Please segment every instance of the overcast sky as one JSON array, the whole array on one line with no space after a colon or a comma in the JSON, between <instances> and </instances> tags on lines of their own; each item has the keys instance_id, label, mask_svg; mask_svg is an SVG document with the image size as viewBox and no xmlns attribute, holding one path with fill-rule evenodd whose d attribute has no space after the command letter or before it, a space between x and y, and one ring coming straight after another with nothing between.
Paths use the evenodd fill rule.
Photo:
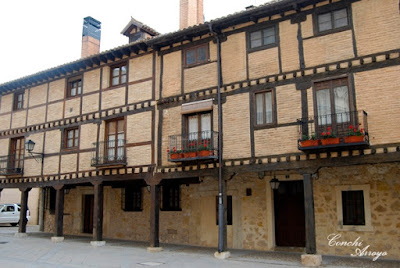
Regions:
<instances>
[{"instance_id":1,"label":"overcast sky","mask_svg":"<svg viewBox=\"0 0 400 268\"><path fill-rule=\"evenodd\" d=\"M90 16L102 22L101 44L101 51L108 50L128 43L127 37L120 34L123 28L128 24L131 16L161 33L166 33L178 30L179 26L179 0L113 0L109 1L99 0L0 0L0 84L79 59L80 59L83 18ZM206 21L244 10L246 6L262 4L270 0L204 0L204 15Z\"/></svg>"}]
</instances>

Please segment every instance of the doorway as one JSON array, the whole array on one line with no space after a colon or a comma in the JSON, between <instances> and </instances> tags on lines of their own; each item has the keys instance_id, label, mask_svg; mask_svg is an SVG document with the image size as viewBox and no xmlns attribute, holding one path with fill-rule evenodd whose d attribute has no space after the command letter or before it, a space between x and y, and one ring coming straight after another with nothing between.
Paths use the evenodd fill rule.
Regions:
<instances>
[{"instance_id":1,"label":"doorway","mask_svg":"<svg viewBox=\"0 0 400 268\"><path fill-rule=\"evenodd\" d=\"M277 246L288 247L305 247L305 221L304 196L303 181L281 181L278 190L274 190L274 200L275 222L275 238Z\"/></svg>"},{"instance_id":2,"label":"doorway","mask_svg":"<svg viewBox=\"0 0 400 268\"><path fill-rule=\"evenodd\" d=\"M84 215L83 230L84 233L93 233L93 220L94 200L94 195L84 195L83 214Z\"/></svg>"}]
</instances>

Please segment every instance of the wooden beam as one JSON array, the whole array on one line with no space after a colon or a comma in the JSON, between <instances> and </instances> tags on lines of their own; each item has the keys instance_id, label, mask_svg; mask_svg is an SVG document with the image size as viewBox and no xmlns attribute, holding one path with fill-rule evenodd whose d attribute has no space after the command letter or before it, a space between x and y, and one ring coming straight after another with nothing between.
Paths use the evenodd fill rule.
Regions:
<instances>
[{"instance_id":1,"label":"wooden beam","mask_svg":"<svg viewBox=\"0 0 400 268\"><path fill-rule=\"evenodd\" d=\"M56 202L55 221L55 236L58 237L62 237L63 235L63 225L64 205L64 190L63 185L59 185L54 187L56 190Z\"/></svg>"},{"instance_id":2,"label":"wooden beam","mask_svg":"<svg viewBox=\"0 0 400 268\"><path fill-rule=\"evenodd\" d=\"M20 204L21 206L20 213L20 217L19 224L18 233L26 233L27 217L26 219L27 211L28 195L31 188L20 188L21 194L21 200Z\"/></svg>"},{"instance_id":3,"label":"wooden beam","mask_svg":"<svg viewBox=\"0 0 400 268\"><path fill-rule=\"evenodd\" d=\"M151 201L150 220L150 247L159 247L159 192L160 190L158 185L151 185L150 194Z\"/></svg>"},{"instance_id":4,"label":"wooden beam","mask_svg":"<svg viewBox=\"0 0 400 268\"><path fill-rule=\"evenodd\" d=\"M311 174L304 174L303 177L304 195L305 217L306 249L306 254L316 254L316 245L315 222L314 208L313 187L313 180Z\"/></svg>"},{"instance_id":5,"label":"wooden beam","mask_svg":"<svg viewBox=\"0 0 400 268\"><path fill-rule=\"evenodd\" d=\"M103 229L103 184L101 183L94 183L94 201L93 222L93 240L96 241L102 241Z\"/></svg>"}]
</instances>

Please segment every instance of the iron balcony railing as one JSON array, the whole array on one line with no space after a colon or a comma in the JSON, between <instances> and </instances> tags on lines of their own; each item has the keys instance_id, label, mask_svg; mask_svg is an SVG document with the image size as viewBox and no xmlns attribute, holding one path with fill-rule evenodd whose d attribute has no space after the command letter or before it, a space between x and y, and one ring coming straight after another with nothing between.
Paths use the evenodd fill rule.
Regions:
<instances>
[{"instance_id":1,"label":"iron balcony railing","mask_svg":"<svg viewBox=\"0 0 400 268\"><path fill-rule=\"evenodd\" d=\"M100 166L123 165L127 165L126 152L126 140L122 139L118 139L116 140L111 140L93 143L95 149L93 152L91 164L93 166Z\"/></svg>"},{"instance_id":2,"label":"iron balcony railing","mask_svg":"<svg viewBox=\"0 0 400 268\"><path fill-rule=\"evenodd\" d=\"M360 148L364 148L369 146L369 140L367 114L365 111L352 111L350 112L322 115L306 118L298 119L299 127L298 149L304 151L310 150L331 149L336 149L339 147L351 147L355 149Z\"/></svg>"},{"instance_id":3,"label":"iron balcony railing","mask_svg":"<svg viewBox=\"0 0 400 268\"><path fill-rule=\"evenodd\" d=\"M23 172L23 164L24 160L23 156L12 155L9 155L5 156L0 156L0 175L15 175L22 174Z\"/></svg>"},{"instance_id":4,"label":"iron balcony railing","mask_svg":"<svg viewBox=\"0 0 400 268\"><path fill-rule=\"evenodd\" d=\"M175 162L190 161L197 160L218 159L218 132L212 131L202 131L200 132L194 132L182 135L177 135L169 136L169 147L167 152L168 154L168 161Z\"/></svg>"}]
</instances>

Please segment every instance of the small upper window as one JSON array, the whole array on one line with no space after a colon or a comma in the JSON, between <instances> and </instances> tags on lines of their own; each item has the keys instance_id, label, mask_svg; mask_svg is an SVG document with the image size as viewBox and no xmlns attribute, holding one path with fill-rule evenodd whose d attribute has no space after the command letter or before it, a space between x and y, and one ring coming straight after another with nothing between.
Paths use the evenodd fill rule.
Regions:
<instances>
[{"instance_id":1,"label":"small upper window","mask_svg":"<svg viewBox=\"0 0 400 268\"><path fill-rule=\"evenodd\" d=\"M14 109L12 110L17 110L25 108L24 107L24 93L26 92L22 91L24 92L19 92L14 94L14 103L13 107Z\"/></svg>"},{"instance_id":2,"label":"small upper window","mask_svg":"<svg viewBox=\"0 0 400 268\"><path fill-rule=\"evenodd\" d=\"M320 14L318 16L318 31L321 32L341 28L349 25L347 10L346 8L345 8L337 10L326 13Z\"/></svg>"},{"instance_id":3,"label":"small upper window","mask_svg":"<svg viewBox=\"0 0 400 268\"><path fill-rule=\"evenodd\" d=\"M127 68L126 64L122 64L124 65L119 65L111 68L111 86L113 86L126 83L127 79Z\"/></svg>"},{"instance_id":4,"label":"small upper window","mask_svg":"<svg viewBox=\"0 0 400 268\"><path fill-rule=\"evenodd\" d=\"M276 32L275 27L269 27L264 29L256 31L250 33L250 49L252 49L266 46L273 45L276 43Z\"/></svg>"},{"instance_id":5,"label":"small upper window","mask_svg":"<svg viewBox=\"0 0 400 268\"><path fill-rule=\"evenodd\" d=\"M73 78L68 81L68 86L67 97L72 97L83 94L82 93L82 78L80 77L76 77L78 78Z\"/></svg>"},{"instance_id":6,"label":"small upper window","mask_svg":"<svg viewBox=\"0 0 400 268\"><path fill-rule=\"evenodd\" d=\"M71 128L65 130L65 139L64 148L77 148L79 144L79 128Z\"/></svg>"},{"instance_id":7,"label":"small upper window","mask_svg":"<svg viewBox=\"0 0 400 268\"><path fill-rule=\"evenodd\" d=\"M275 121L274 104L274 100L273 91L271 90L270 90L258 93L255 94L256 110L256 125L262 125L273 124Z\"/></svg>"},{"instance_id":8,"label":"small upper window","mask_svg":"<svg viewBox=\"0 0 400 268\"><path fill-rule=\"evenodd\" d=\"M186 67L203 63L208 62L209 57L208 52L208 44L205 44L198 46L187 49L184 51L185 61L185 65Z\"/></svg>"}]
</instances>

